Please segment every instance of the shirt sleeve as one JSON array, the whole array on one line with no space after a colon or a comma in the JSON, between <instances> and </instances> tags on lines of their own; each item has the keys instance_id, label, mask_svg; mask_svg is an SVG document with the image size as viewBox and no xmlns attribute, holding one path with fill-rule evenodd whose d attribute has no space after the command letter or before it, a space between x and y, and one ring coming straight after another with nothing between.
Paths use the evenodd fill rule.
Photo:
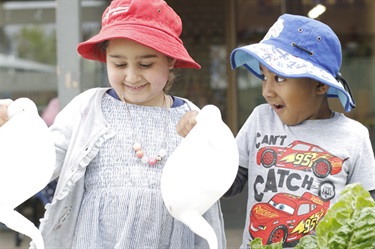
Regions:
<instances>
[{"instance_id":1,"label":"shirt sleeve","mask_svg":"<svg viewBox=\"0 0 375 249\"><path fill-rule=\"evenodd\" d=\"M248 180L248 169L243 167L239 166L237 175L235 179L235 180L230 188L223 196L225 198L230 198L235 196L241 193L246 185L246 184Z\"/></svg>"}]
</instances>

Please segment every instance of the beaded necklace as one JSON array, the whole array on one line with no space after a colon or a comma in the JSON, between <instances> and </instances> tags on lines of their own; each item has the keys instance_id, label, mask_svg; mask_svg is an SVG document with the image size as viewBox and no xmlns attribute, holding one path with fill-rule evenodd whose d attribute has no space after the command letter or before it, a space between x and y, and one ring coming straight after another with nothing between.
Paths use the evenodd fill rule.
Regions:
<instances>
[{"instance_id":1,"label":"beaded necklace","mask_svg":"<svg viewBox=\"0 0 375 249\"><path fill-rule=\"evenodd\" d=\"M134 140L133 148L135 152L135 156L140 159L142 163L147 164L150 166L154 166L163 159L166 155L167 154L166 145L168 134L169 112L169 108L166 102L166 95L164 95L162 107L166 106L165 107L165 116L164 137L162 147L159 151L158 154L154 157L148 157L143 150L141 141L137 136L134 131L134 126L130 111L129 111L127 103L124 97L122 95L122 99L125 104L126 111L131 123L132 129L131 128L132 132L133 142Z\"/></svg>"}]
</instances>

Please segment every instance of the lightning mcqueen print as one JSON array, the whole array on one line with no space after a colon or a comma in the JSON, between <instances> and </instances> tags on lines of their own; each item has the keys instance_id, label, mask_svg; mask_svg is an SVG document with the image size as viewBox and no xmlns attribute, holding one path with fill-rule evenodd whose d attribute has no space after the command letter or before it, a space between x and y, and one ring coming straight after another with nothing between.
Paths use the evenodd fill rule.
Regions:
<instances>
[{"instance_id":1,"label":"lightning mcqueen print","mask_svg":"<svg viewBox=\"0 0 375 249\"><path fill-rule=\"evenodd\" d=\"M249 232L252 238L261 238L264 245L280 242L286 243L299 240L303 236L312 233L315 229L317 224L324 216L329 208L330 202L324 202L319 197L307 192L305 192L301 197L289 194L283 193L276 194L268 203L260 203L253 206L250 215L250 219Z\"/></svg>"},{"instance_id":2,"label":"lightning mcqueen print","mask_svg":"<svg viewBox=\"0 0 375 249\"><path fill-rule=\"evenodd\" d=\"M304 171L312 171L318 178L324 178L330 175L338 174L341 171L343 162L349 158L342 159L331 154L318 146L297 140L290 144L289 146L285 147L267 146L260 149L257 153L257 164L262 165L266 168L269 168L273 166Z\"/></svg>"}]
</instances>

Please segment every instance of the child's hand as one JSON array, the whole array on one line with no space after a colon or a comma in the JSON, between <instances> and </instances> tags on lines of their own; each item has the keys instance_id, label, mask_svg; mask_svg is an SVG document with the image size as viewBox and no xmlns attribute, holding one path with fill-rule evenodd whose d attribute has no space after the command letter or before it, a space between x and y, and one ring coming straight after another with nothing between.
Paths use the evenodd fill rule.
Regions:
<instances>
[{"instance_id":1,"label":"child's hand","mask_svg":"<svg viewBox=\"0 0 375 249\"><path fill-rule=\"evenodd\" d=\"M0 99L0 127L7 122L9 118L8 116L7 109L9 105L13 102L11 99Z\"/></svg>"},{"instance_id":2,"label":"child's hand","mask_svg":"<svg viewBox=\"0 0 375 249\"><path fill-rule=\"evenodd\" d=\"M196 118L198 111L193 110L185 113L176 126L177 131L180 136L184 137L188 136L187 135L196 124L197 123Z\"/></svg>"}]
</instances>

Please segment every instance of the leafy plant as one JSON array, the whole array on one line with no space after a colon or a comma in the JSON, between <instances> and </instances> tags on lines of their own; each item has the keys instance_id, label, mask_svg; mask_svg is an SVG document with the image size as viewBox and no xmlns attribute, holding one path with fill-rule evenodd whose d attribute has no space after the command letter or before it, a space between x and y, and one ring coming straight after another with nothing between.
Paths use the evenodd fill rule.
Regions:
<instances>
[{"instance_id":1,"label":"leafy plant","mask_svg":"<svg viewBox=\"0 0 375 249\"><path fill-rule=\"evenodd\" d=\"M274 243L270 245L264 245L263 246L262 241L260 238L256 238L250 242L250 248L253 249L282 249L282 242Z\"/></svg>"},{"instance_id":2,"label":"leafy plant","mask_svg":"<svg viewBox=\"0 0 375 249\"><path fill-rule=\"evenodd\" d=\"M368 191L363 188L360 183L348 184L341 193L339 200L328 210L324 218L318 224L316 228L316 234L302 237L294 249L375 249L375 202ZM263 246L260 238L255 238L250 244L250 249L282 249L281 242L270 245Z\"/></svg>"},{"instance_id":3,"label":"leafy plant","mask_svg":"<svg viewBox=\"0 0 375 249\"><path fill-rule=\"evenodd\" d=\"M327 211L326 215L316 228L316 235L311 235L302 237L295 249L308 249L312 248L319 249L375 249L375 202L367 190L366 190L358 183L347 185L341 193L339 200Z\"/></svg>"}]
</instances>

